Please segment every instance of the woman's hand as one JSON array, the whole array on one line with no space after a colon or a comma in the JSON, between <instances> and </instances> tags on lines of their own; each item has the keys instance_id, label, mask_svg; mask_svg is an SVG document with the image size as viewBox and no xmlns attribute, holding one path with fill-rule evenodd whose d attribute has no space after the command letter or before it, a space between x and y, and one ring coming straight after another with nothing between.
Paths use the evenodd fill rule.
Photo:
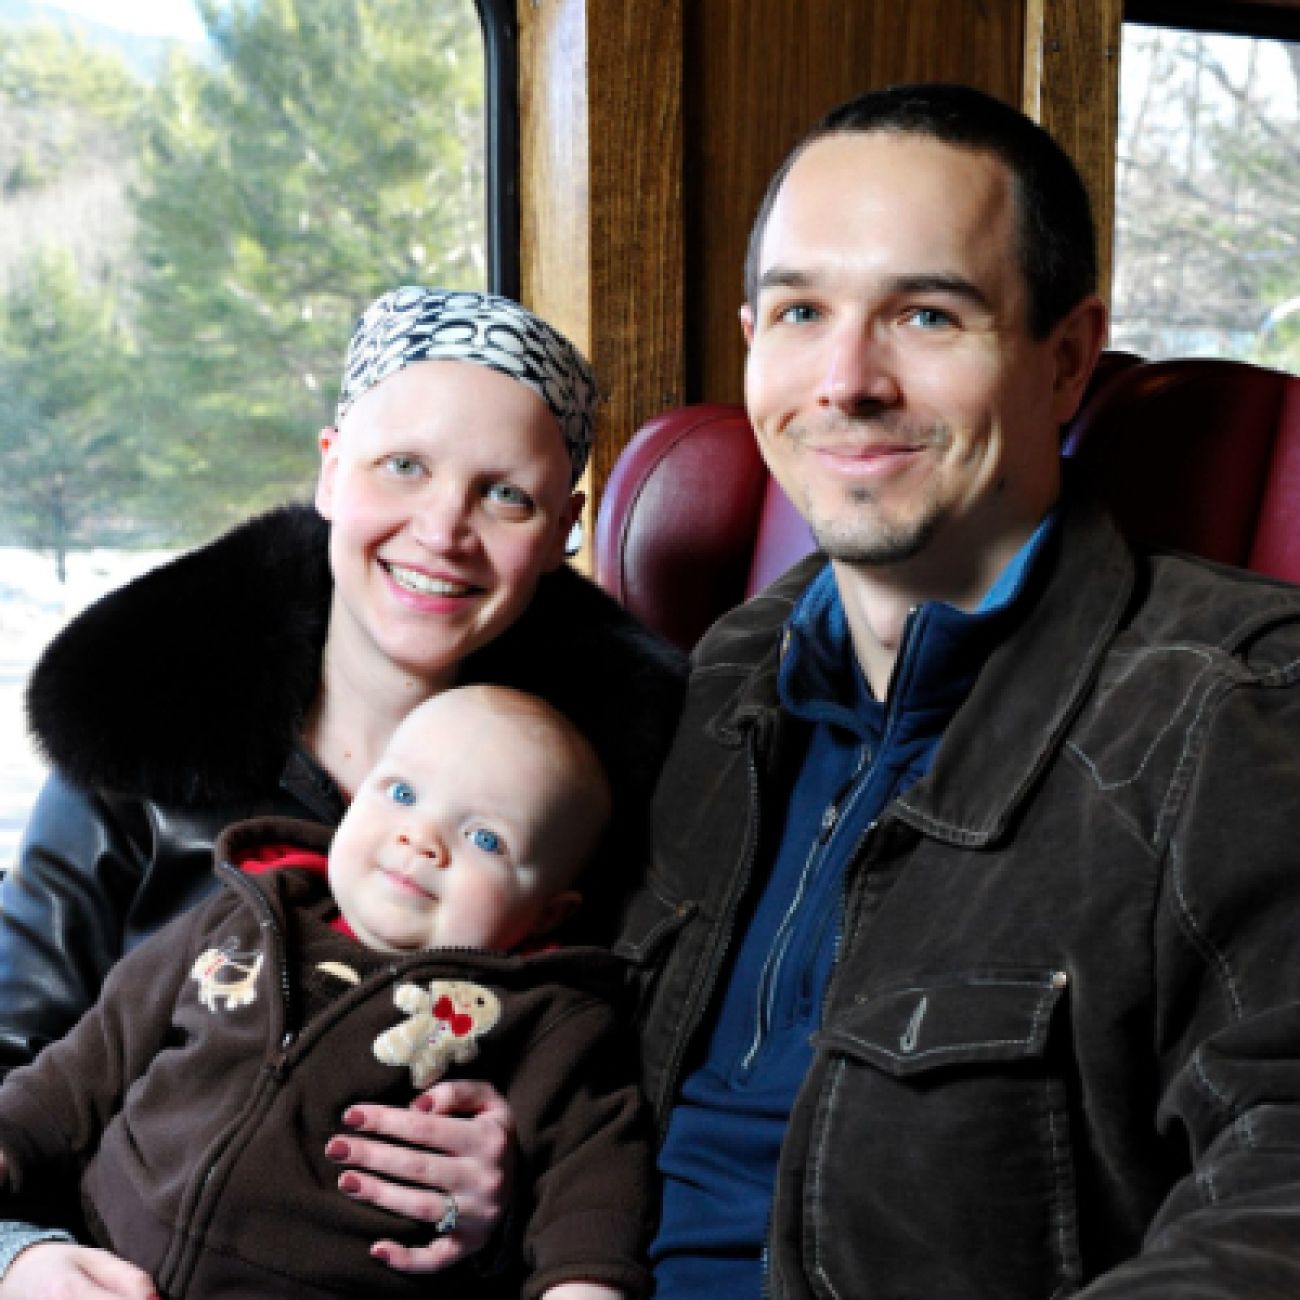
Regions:
<instances>
[{"instance_id":1,"label":"woman's hand","mask_svg":"<svg viewBox=\"0 0 1300 1300\"><path fill-rule=\"evenodd\" d=\"M430 1245L412 1249L387 1240L374 1243L371 1253L394 1269L407 1272L433 1272L450 1266L485 1246L506 1212L512 1188L515 1156L512 1116L505 1100L490 1084L472 1079L442 1081L414 1099L409 1109L375 1105L353 1105L342 1117L350 1132L333 1137L326 1147L326 1156L349 1167L339 1178L339 1188L348 1195L434 1226L452 1211L455 1227L431 1239ZM360 1134L379 1134L379 1141Z\"/></svg>"},{"instance_id":2,"label":"woman's hand","mask_svg":"<svg viewBox=\"0 0 1300 1300\"><path fill-rule=\"evenodd\" d=\"M155 1300L159 1300L151 1278L137 1267L106 1251L60 1242L45 1241L29 1246L14 1259L0 1283L0 1300Z\"/></svg>"}]
</instances>

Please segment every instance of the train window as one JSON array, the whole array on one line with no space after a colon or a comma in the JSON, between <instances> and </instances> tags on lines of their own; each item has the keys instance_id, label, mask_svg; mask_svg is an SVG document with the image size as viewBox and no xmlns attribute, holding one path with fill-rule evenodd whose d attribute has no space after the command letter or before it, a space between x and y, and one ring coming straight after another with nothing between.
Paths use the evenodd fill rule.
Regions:
<instances>
[{"instance_id":1,"label":"train window","mask_svg":"<svg viewBox=\"0 0 1300 1300\"><path fill-rule=\"evenodd\" d=\"M106 588L262 507L308 494L315 471L315 431L330 419L344 347L358 307L379 291L407 281L514 291L517 278L514 142L513 0L67 0L0 4L0 381L6 398L0 418L0 870L8 865L41 774L26 746L20 696L30 662L63 621Z\"/></svg>"},{"instance_id":2,"label":"train window","mask_svg":"<svg viewBox=\"0 0 1300 1300\"><path fill-rule=\"evenodd\" d=\"M1300 39L1295 13L1265 5L1148 3L1128 5L1122 43L1119 141L1116 180L1112 345L1151 356L1212 355L1241 358L1300 371L1300 261L1297 257L1295 213L1300 209Z\"/></svg>"}]
</instances>

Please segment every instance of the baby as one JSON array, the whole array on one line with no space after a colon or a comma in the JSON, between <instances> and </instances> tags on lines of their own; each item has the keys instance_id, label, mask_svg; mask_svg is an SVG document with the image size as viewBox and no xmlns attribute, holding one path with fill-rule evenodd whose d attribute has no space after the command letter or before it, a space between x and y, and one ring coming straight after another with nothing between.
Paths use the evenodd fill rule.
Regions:
<instances>
[{"instance_id":1,"label":"baby","mask_svg":"<svg viewBox=\"0 0 1300 1300\"><path fill-rule=\"evenodd\" d=\"M97 1003L72 1032L0 1087L0 1173L12 1193L77 1198L92 1239L147 1271L165 1296L316 1297L496 1293L561 1300L617 1300L649 1290L642 1263L653 1174L633 1055L619 1029L622 965L608 952L547 941L581 901L575 886L611 818L609 786L595 753L573 725L540 700L502 687L470 686L444 692L414 710L399 727L334 834L308 823L268 818L230 826L216 845L222 890L116 965ZM474 1260L429 1278L384 1268L385 1241L426 1241L429 1229L340 1194L324 1143L353 1102L404 1099L456 1069L491 1080L507 1097L516 1123L521 1175L511 1218L520 1227L501 1278L485 1279ZM449 1194L439 1232L455 1227L457 1204Z\"/></svg>"}]
</instances>

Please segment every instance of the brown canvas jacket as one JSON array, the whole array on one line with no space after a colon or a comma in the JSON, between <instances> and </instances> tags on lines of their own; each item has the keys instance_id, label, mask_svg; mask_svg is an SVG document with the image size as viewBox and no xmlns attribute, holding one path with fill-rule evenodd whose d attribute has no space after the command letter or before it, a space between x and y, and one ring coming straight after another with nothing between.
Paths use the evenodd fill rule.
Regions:
<instances>
[{"instance_id":1,"label":"brown canvas jacket","mask_svg":"<svg viewBox=\"0 0 1300 1300\"><path fill-rule=\"evenodd\" d=\"M1300 588L1181 557L1135 555L1097 505L1072 494L1045 589L988 662L947 732L928 774L887 809L861 843L845 879L839 949L810 1071L794 1106L782 1152L766 1258L767 1284L774 1297L869 1297L874 1300L1041 1300L1054 1296L1232 1299L1300 1296ZM719 624L696 651L685 712L656 796L653 871L627 916L620 950L641 963L646 992L642 1040L645 1087L661 1123L697 1053L726 962L755 890L800 749L774 690L784 620L822 561L814 557Z\"/></svg>"}]
</instances>

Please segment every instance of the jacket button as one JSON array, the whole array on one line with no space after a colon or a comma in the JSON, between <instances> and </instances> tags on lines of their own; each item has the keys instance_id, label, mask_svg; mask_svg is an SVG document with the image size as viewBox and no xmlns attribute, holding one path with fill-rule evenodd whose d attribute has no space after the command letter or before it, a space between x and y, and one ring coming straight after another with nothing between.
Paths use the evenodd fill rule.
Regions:
<instances>
[{"instance_id":1,"label":"jacket button","mask_svg":"<svg viewBox=\"0 0 1300 1300\"><path fill-rule=\"evenodd\" d=\"M1069 979L1068 974L1064 971L1057 970L1051 977L1050 983L1053 988L1057 989L1061 989L1067 986Z\"/></svg>"}]
</instances>

